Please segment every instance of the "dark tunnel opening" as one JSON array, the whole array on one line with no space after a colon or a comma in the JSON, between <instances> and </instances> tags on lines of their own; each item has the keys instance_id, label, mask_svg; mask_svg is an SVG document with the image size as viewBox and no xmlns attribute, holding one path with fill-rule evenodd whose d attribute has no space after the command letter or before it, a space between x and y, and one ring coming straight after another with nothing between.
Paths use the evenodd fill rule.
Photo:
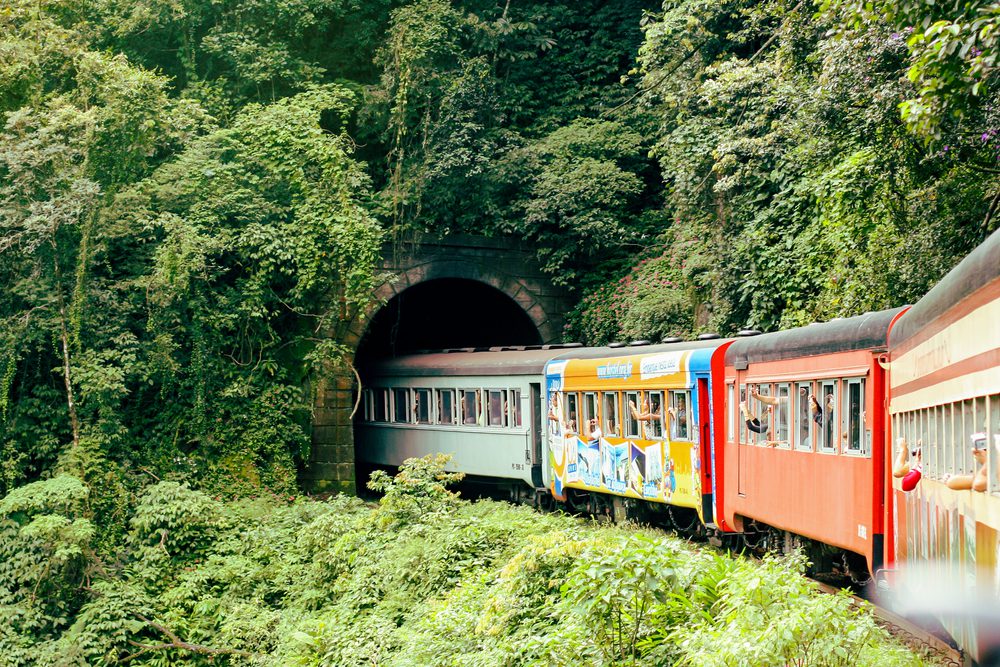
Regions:
<instances>
[{"instance_id":1,"label":"dark tunnel opening","mask_svg":"<svg viewBox=\"0 0 1000 667\"><path fill-rule=\"evenodd\" d=\"M378 359L403 355L421 350L466 347L484 347L506 345L537 345L543 342L537 328L518 303L502 292L487 284L472 280L451 278L426 281L407 289L394 297L372 319L356 353L355 364L360 369Z\"/></svg>"}]
</instances>

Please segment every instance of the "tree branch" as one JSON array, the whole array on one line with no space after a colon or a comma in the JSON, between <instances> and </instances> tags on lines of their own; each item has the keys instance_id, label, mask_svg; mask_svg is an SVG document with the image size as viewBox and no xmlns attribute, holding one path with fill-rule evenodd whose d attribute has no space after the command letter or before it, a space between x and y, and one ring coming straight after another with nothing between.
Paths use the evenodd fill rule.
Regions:
<instances>
[{"instance_id":1,"label":"tree branch","mask_svg":"<svg viewBox=\"0 0 1000 667\"><path fill-rule=\"evenodd\" d=\"M244 650L228 648L216 648L184 641L166 626L151 620L140 614L135 614L138 618L149 626L166 636L171 641L158 644L143 644L129 639L128 644L141 649L123 658L120 662L127 662L148 652L169 649L178 649L206 655L237 655L243 657L255 657L252 653Z\"/></svg>"}]
</instances>

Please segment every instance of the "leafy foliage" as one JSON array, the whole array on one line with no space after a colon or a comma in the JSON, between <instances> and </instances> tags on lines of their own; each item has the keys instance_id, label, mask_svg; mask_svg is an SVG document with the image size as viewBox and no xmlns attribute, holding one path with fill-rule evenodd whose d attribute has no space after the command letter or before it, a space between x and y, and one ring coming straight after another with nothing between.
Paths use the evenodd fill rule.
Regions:
<instances>
[{"instance_id":1,"label":"leafy foliage","mask_svg":"<svg viewBox=\"0 0 1000 667\"><path fill-rule=\"evenodd\" d=\"M850 607L845 598L821 595L797 573L802 561L767 560L761 565L703 552L679 540L632 527L604 527L568 517L487 501L467 503L445 488L456 476L445 471L446 457L409 460L394 479L378 475L376 485L387 491L376 508L343 495L322 501L273 496L224 502L175 482L161 482L145 490L128 519L128 530L109 563L93 552L91 522L81 517L88 492L78 478L63 476L26 486L0 500L0 608L8 620L0 631L0 645L8 664L116 664L361 665L632 664L841 664L844 651L859 664L922 664L875 627L867 609Z\"/></svg>"}]
</instances>

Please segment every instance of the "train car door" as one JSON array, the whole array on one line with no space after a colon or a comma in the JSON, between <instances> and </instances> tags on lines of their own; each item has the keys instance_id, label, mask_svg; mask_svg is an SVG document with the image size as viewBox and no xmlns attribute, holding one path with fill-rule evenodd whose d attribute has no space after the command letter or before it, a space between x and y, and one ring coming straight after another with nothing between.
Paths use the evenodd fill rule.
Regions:
<instances>
[{"instance_id":1,"label":"train car door","mask_svg":"<svg viewBox=\"0 0 1000 667\"><path fill-rule=\"evenodd\" d=\"M712 499L712 476L714 472L712 466L711 448L712 420L708 378L699 377L697 381L697 395L699 410L699 457L701 469L702 509L702 519L705 524L714 523Z\"/></svg>"},{"instance_id":2,"label":"train car door","mask_svg":"<svg viewBox=\"0 0 1000 667\"><path fill-rule=\"evenodd\" d=\"M530 383L530 404L531 408L530 421L531 426L529 438L531 472L532 482L536 488L545 487L542 472L542 445L543 441L542 420L542 404L540 383Z\"/></svg>"}]
</instances>

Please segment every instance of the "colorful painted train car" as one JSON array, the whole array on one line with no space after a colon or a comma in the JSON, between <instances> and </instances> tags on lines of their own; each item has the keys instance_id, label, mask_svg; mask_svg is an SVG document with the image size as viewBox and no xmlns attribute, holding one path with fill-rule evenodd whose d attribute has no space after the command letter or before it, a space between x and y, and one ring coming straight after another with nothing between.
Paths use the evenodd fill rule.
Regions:
<instances>
[{"instance_id":1,"label":"colorful painted train car","mask_svg":"<svg viewBox=\"0 0 1000 667\"><path fill-rule=\"evenodd\" d=\"M548 361L545 370L549 452L544 481L556 499L566 500L576 493L596 493L666 504L691 511L702 525L714 526L715 452L713 446L713 392L718 390L712 375L722 370L722 354L731 341L711 340L643 347L609 349L597 353L605 356L580 355Z\"/></svg>"}]
</instances>

